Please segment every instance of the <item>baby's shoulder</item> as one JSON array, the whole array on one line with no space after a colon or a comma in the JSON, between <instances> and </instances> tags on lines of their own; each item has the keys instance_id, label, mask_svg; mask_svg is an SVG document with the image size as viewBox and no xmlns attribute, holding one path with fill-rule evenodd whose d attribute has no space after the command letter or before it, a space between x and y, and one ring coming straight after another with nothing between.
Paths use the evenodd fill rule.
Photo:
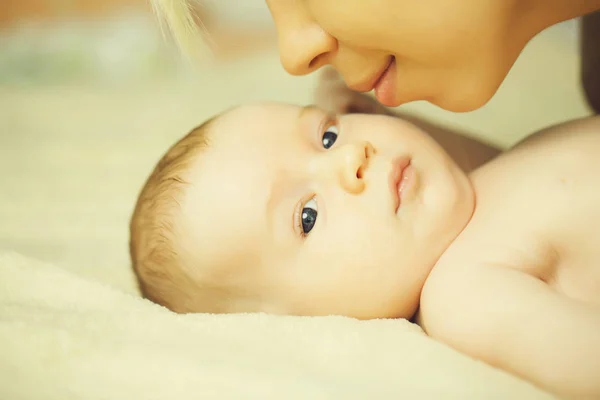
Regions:
<instances>
[{"instance_id":1,"label":"baby's shoulder","mask_svg":"<svg viewBox=\"0 0 600 400\"><path fill-rule=\"evenodd\" d=\"M573 156L584 162L589 162L593 160L597 160L597 157L591 158L580 158L585 155L596 156L600 147L600 116L591 116L572 120L550 126L534 133L526 137L504 153L499 159L506 158L514 161L519 160L523 160L523 157L538 157L552 161L552 159L565 159L573 162ZM581 165L581 163L575 163L575 165Z\"/></svg>"},{"instance_id":2,"label":"baby's shoulder","mask_svg":"<svg viewBox=\"0 0 600 400\"><path fill-rule=\"evenodd\" d=\"M492 308L502 309L503 305L514 302L511 285L531 281L543 282L556 265L556 255L553 249L543 237L525 229L508 232L501 229L486 229L485 226L469 225L442 256L432 270L422 290L420 313L418 321L429 334L435 333L453 336L470 325L474 329L485 329L489 332L494 331L487 324L495 324L494 319L488 319L487 309ZM522 295L525 300L527 296L526 290Z\"/></svg>"},{"instance_id":3,"label":"baby's shoulder","mask_svg":"<svg viewBox=\"0 0 600 400\"><path fill-rule=\"evenodd\" d=\"M546 236L534 229L527 229L527 224L502 224L503 217L499 216L496 223L491 219L472 221L449 247L435 265L432 275L437 281L436 285L455 285L458 280L469 279L470 275L478 273L480 268L484 266L509 270L543 280L548 276L556 265L557 259L557 254L554 247Z\"/></svg>"},{"instance_id":4,"label":"baby's shoulder","mask_svg":"<svg viewBox=\"0 0 600 400\"><path fill-rule=\"evenodd\" d=\"M597 137L600 132L600 115L594 115L571 120L549 126L528 136L514 146L515 150L524 147L536 145L551 145L555 143L577 147L583 144L588 144L592 142L600 144L600 138Z\"/></svg>"},{"instance_id":5,"label":"baby's shoulder","mask_svg":"<svg viewBox=\"0 0 600 400\"><path fill-rule=\"evenodd\" d=\"M512 242L516 239L523 240L523 236L554 243L555 247L564 247L564 241L573 239L573 232L581 236L580 241L587 237L597 237L600 232L600 210L597 206L600 201L600 158L600 116L572 121L552 127L533 135L499 157L473 173L471 177L477 200L477 207L469 225L479 230L478 234L483 237L501 235L501 242ZM572 232L566 238L565 232ZM476 236L471 240L480 240Z\"/></svg>"}]
</instances>

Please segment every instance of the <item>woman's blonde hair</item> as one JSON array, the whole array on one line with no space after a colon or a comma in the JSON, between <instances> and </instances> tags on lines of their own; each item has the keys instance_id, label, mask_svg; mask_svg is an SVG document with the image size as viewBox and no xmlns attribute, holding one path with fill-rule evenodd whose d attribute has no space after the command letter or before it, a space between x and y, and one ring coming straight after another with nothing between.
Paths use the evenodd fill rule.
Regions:
<instances>
[{"instance_id":1,"label":"woman's blonde hair","mask_svg":"<svg viewBox=\"0 0 600 400\"><path fill-rule=\"evenodd\" d=\"M198 12L201 6L197 0L151 0L152 7L155 14L158 19L161 30L164 35L170 34L177 45L186 57L194 57L199 55L200 51L207 48L206 40L209 39L204 25L199 17Z\"/></svg>"}]
</instances>

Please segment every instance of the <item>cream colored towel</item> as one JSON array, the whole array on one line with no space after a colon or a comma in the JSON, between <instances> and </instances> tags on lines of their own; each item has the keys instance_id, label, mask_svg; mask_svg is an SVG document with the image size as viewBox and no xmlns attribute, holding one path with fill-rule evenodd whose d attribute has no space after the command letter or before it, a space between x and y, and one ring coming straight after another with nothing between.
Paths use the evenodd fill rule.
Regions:
<instances>
[{"instance_id":1,"label":"cream colored towel","mask_svg":"<svg viewBox=\"0 0 600 400\"><path fill-rule=\"evenodd\" d=\"M449 399L546 399L551 398L528 384L466 357L430 339L416 326L402 320L359 321L337 317L312 318L276 317L261 314L245 315L178 315L147 301L93 281L87 281L62 269L12 253L0 253L0 400L29 399L84 400L101 399L178 399Z\"/></svg>"}]
</instances>

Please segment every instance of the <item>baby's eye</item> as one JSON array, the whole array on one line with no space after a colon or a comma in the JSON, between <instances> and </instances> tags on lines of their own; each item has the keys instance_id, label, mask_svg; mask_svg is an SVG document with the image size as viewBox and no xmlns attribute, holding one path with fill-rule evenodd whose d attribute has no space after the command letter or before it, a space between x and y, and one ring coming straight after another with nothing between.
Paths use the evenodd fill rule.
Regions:
<instances>
[{"instance_id":1,"label":"baby's eye","mask_svg":"<svg viewBox=\"0 0 600 400\"><path fill-rule=\"evenodd\" d=\"M313 228L316 222L318 213L317 208L317 203L314 197L306 203L303 208L301 214L301 222L303 235L307 235Z\"/></svg>"},{"instance_id":2,"label":"baby's eye","mask_svg":"<svg viewBox=\"0 0 600 400\"><path fill-rule=\"evenodd\" d=\"M322 137L322 143L325 149L329 149L334 144L337 139L338 135L338 128L334 125L332 125L325 131Z\"/></svg>"}]
</instances>

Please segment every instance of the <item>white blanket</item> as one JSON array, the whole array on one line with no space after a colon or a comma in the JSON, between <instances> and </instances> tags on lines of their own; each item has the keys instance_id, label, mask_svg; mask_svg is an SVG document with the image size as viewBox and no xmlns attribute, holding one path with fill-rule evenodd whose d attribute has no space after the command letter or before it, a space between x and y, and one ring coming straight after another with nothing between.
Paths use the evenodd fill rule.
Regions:
<instances>
[{"instance_id":1,"label":"white blanket","mask_svg":"<svg viewBox=\"0 0 600 400\"><path fill-rule=\"evenodd\" d=\"M178 315L138 297L75 275L65 270L12 253L0 253L0 399L12 400L21 399L230 399L368 399L404 398L409 399L549 399L548 395L528 384L482 363L470 359L427 337L417 326L402 320L359 321L337 317L306 318L276 317L260 314L238 315Z\"/></svg>"}]
</instances>

